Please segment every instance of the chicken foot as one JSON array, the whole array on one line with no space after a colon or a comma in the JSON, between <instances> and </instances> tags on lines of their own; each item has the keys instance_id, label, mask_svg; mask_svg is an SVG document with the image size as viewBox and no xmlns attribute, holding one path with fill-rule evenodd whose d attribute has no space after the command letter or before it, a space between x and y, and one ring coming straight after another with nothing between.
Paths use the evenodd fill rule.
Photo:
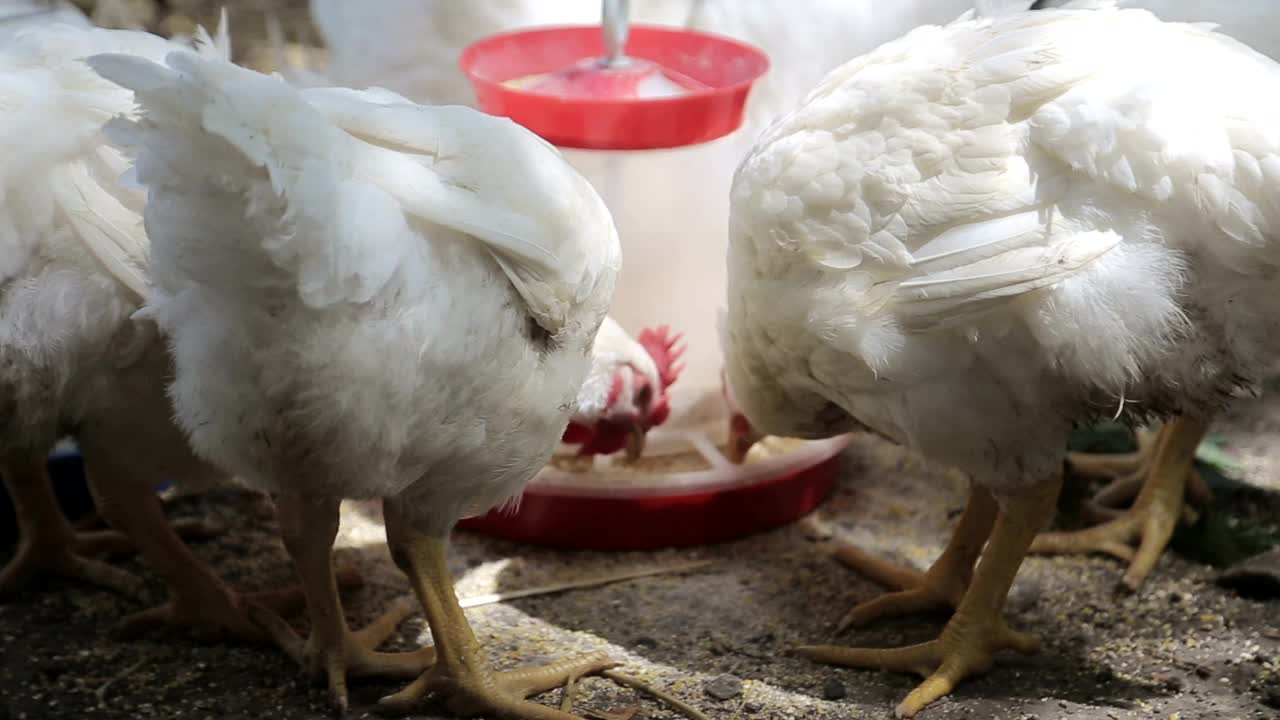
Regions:
<instances>
[{"instance_id":1,"label":"chicken foot","mask_svg":"<svg viewBox=\"0 0 1280 720\"><path fill-rule=\"evenodd\" d=\"M489 715L516 720L581 720L567 712L528 701L529 697L564 685L573 678L606 670L618 664L602 654L558 662L544 667L495 672L490 668L458 602L447 565L447 538L426 536L410 527L389 501L384 510L388 541L394 560L409 578L423 608L433 636L437 657L436 664L405 688L379 702L379 710L397 714L408 714L419 701L433 694L442 695L450 711L460 716Z\"/></svg>"},{"instance_id":2,"label":"chicken foot","mask_svg":"<svg viewBox=\"0 0 1280 720\"><path fill-rule=\"evenodd\" d=\"M93 527L99 516L96 512L87 520L71 523L61 511L48 474L47 459L43 455L18 462L6 463L0 471L15 508L19 530L19 543L13 557L0 573L0 598L12 594L26 577L45 573L79 580L125 594L141 594L143 582L129 573L106 563L101 560L137 553L139 549L131 538L115 529ZM163 522L180 537L202 539L216 536L225 530L222 523L206 518L185 518L171 521L164 517ZM90 462L86 459L86 473L90 472Z\"/></svg>"},{"instance_id":3,"label":"chicken foot","mask_svg":"<svg viewBox=\"0 0 1280 720\"><path fill-rule=\"evenodd\" d=\"M891 649L850 648L828 645L797 648L797 653L817 661L865 669L880 669L921 674L926 679L895 708L895 717L911 718L928 705L951 692L960 681L969 676L987 671L993 666L995 652L1009 648L1023 654L1033 654L1039 651L1039 641L1034 636L1012 630L1005 623L1002 612L1010 588L1028 548L1036 534L1051 518L1061 484L1061 477L1039 483L1028 495L1011 498L998 513L986 548L982 553L972 580L957 609L938 639L907 647Z\"/></svg>"},{"instance_id":4,"label":"chicken foot","mask_svg":"<svg viewBox=\"0 0 1280 720\"><path fill-rule=\"evenodd\" d=\"M103 562L100 558L132 552L133 548L125 536L113 531L77 532L61 511L54 493L44 457L40 455L7 463L2 467L3 480L14 505L19 531L19 543L14 555L0 574L0 597L10 595L26 577L39 573L46 573L77 579L127 594L136 594L142 591L142 581L127 572Z\"/></svg>"},{"instance_id":5,"label":"chicken foot","mask_svg":"<svg viewBox=\"0 0 1280 720\"><path fill-rule=\"evenodd\" d=\"M312 675L326 677L331 699L336 708L345 713L349 704L347 678L375 676L402 679L415 678L434 662L435 652L432 647L399 654L375 651L415 609L408 598L395 602L378 618L360 631L350 631L338 594L338 583L333 570L332 549L339 525L339 500L332 498L314 499L293 495L280 495L275 502L285 546L292 558L302 583L311 626L309 637L303 641L282 618L264 608L254 608L251 612L253 618L284 651Z\"/></svg>"},{"instance_id":6,"label":"chicken foot","mask_svg":"<svg viewBox=\"0 0 1280 720\"><path fill-rule=\"evenodd\" d=\"M1159 432L1152 451L1150 464L1146 466L1142 485L1132 506L1099 525L1073 532L1054 532L1041 534L1031 546L1031 552L1051 554L1106 553L1130 564L1121 582L1129 591L1136 591L1151 573L1167 545L1182 514L1189 481L1194 474L1195 451L1209 428L1207 422L1179 417L1170 420Z\"/></svg>"},{"instance_id":7,"label":"chicken foot","mask_svg":"<svg viewBox=\"0 0 1280 720\"><path fill-rule=\"evenodd\" d=\"M946 548L926 572L893 563L870 554L848 543L838 543L834 555L843 563L877 583L897 590L856 605L840 621L834 633L839 634L851 627L860 627L881 618L957 607L967 589L973 572L973 567L994 524L998 509L993 496L984 488L973 483L965 510Z\"/></svg>"},{"instance_id":8,"label":"chicken foot","mask_svg":"<svg viewBox=\"0 0 1280 720\"><path fill-rule=\"evenodd\" d=\"M1166 431L1164 427L1157 431L1142 429L1135 432L1138 448L1136 452L1115 454L1069 453L1068 458L1073 474L1093 478L1107 479L1111 481L1084 504L1084 511L1092 522L1104 522L1118 517L1123 511L1119 509L1135 500L1145 482L1151 468L1154 452ZM1202 476L1193 467L1188 473L1186 489L1187 499L1196 505L1205 506L1212 504L1212 493ZM1195 524L1199 514L1188 504L1183 506L1182 519L1187 524Z\"/></svg>"},{"instance_id":9,"label":"chicken foot","mask_svg":"<svg viewBox=\"0 0 1280 720\"><path fill-rule=\"evenodd\" d=\"M167 520L160 499L152 489L153 485L130 474L127 465L116 461L111 448L86 439L81 444L87 481L100 515L137 549L150 568L162 578L168 589L169 599L165 604L127 616L121 623L126 632L136 632L150 625L172 625L189 627L197 636L209 639L228 637L252 641L266 641L269 637L246 615L247 604L262 604L285 612L296 611L304 603L297 588L239 595L230 588L203 562L192 553Z\"/></svg>"}]
</instances>

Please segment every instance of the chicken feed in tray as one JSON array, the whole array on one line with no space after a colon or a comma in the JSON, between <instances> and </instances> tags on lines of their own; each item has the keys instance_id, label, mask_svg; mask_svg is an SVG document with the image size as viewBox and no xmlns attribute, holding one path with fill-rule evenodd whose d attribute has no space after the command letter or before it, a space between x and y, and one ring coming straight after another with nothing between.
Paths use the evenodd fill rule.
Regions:
<instances>
[{"instance_id":1,"label":"chicken feed in tray","mask_svg":"<svg viewBox=\"0 0 1280 720\"><path fill-rule=\"evenodd\" d=\"M727 445L711 445L702 440L687 450L670 452L663 454L646 454L633 460L615 459L611 456L585 456L574 454L559 454L553 457L549 467L557 472L546 474L558 484L575 484L585 487L624 487L665 483L673 487L681 485L680 478L686 474L707 472L727 464ZM752 447L743 464L750 465L786 456L804 447L806 443L800 440L769 436Z\"/></svg>"}]
</instances>

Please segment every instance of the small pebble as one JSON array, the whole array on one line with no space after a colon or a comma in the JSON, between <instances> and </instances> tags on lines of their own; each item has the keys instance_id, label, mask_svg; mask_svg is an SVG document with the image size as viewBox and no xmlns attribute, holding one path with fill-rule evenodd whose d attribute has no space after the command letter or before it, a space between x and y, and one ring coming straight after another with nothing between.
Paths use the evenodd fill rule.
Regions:
<instances>
[{"instance_id":1,"label":"small pebble","mask_svg":"<svg viewBox=\"0 0 1280 720\"><path fill-rule=\"evenodd\" d=\"M824 684L822 692L824 699L833 701L842 699L846 697L847 691L843 683L835 679L831 679Z\"/></svg>"},{"instance_id":2,"label":"small pebble","mask_svg":"<svg viewBox=\"0 0 1280 720\"><path fill-rule=\"evenodd\" d=\"M741 695L743 687L741 679L731 674L726 673L718 676L704 683L704 691L708 696L721 701L728 700Z\"/></svg>"},{"instance_id":3,"label":"small pebble","mask_svg":"<svg viewBox=\"0 0 1280 720\"><path fill-rule=\"evenodd\" d=\"M1174 675L1163 673L1157 673L1152 676L1153 680L1167 690L1174 693L1181 692L1185 687L1185 683L1181 678Z\"/></svg>"}]
</instances>

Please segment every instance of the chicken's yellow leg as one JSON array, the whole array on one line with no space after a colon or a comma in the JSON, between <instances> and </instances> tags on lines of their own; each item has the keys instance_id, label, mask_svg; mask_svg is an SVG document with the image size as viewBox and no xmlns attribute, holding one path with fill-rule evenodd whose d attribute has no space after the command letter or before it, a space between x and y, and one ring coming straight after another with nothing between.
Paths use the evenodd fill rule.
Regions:
<instances>
[{"instance_id":1,"label":"chicken's yellow leg","mask_svg":"<svg viewBox=\"0 0 1280 720\"><path fill-rule=\"evenodd\" d=\"M580 720L569 713L528 701L528 697L563 685L571 678L602 671L617 664L602 654L557 663L543 667L503 672L491 670L457 600L447 565L447 537L427 537L409 526L389 501L384 510L389 545L397 565L406 573L422 605L433 636L437 655L437 663L409 686L378 703L381 710L402 714L410 712L420 700L434 693L442 694L450 711L461 716L486 715L517 720Z\"/></svg>"},{"instance_id":2,"label":"chicken's yellow leg","mask_svg":"<svg viewBox=\"0 0 1280 720\"><path fill-rule=\"evenodd\" d=\"M1138 472L1148 464L1153 451L1158 444L1163 428L1155 431L1144 429L1135 431L1135 437L1138 447L1134 452L1124 453L1068 453L1068 460L1074 472L1084 476L1098 478L1122 478Z\"/></svg>"},{"instance_id":3,"label":"chicken's yellow leg","mask_svg":"<svg viewBox=\"0 0 1280 720\"><path fill-rule=\"evenodd\" d=\"M1061 485L1060 477L1038 483L1027 495L1009 499L998 515L987 546L981 557L971 583L955 613L937 640L894 650L816 646L801 648L797 652L815 660L854 667L918 673L927 678L896 707L896 717L913 717L927 705L949 693L963 678L991 669L994 653L1003 649L1012 649L1025 654L1038 653L1039 643L1035 637L1009 629L1001 614L1007 595L1031 541L1052 515Z\"/></svg>"},{"instance_id":4,"label":"chicken's yellow leg","mask_svg":"<svg viewBox=\"0 0 1280 720\"><path fill-rule=\"evenodd\" d=\"M880 618L957 606L969 584L974 565L993 526L998 507L988 490L972 483L966 508L946 548L926 573L888 562L847 543L838 543L835 553L837 559L879 584L899 589L857 605L846 614L835 631L839 633L850 627L859 627Z\"/></svg>"},{"instance_id":5,"label":"chicken's yellow leg","mask_svg":"<svg viewBox=\"0 0 1280 720\"><path fill-rule=\"evenodd\" d=\"M312 674L326 676L332 701L343 712L348 706L347 676L378 676L403 679L415 677L435 661L432 647L405 653L384 653L374 651L414 609L407 598L397 602L379 618L358 633L349 629L338 594L338 587L332 564L332 548L339 524L339 500L330 498L314 499L293 495L282 495L275 500L284 544L293 559L302 584L311 623L310 635L304 643L280 617L262 609L254 609L252 615L284 650Z\"/></svg>"},{"instance_id":6,"label":"chicken's yellow leg","mask_svg":"<svg viewBox=\"0 0 1280 720\"><path fill-rule=\"evenodd\" d=\"M1136 591L1152 570L1166 547L1182 514L1187 485L1192 474L1195 453L1208 428L1208 422L1179 417L1169 421L1158 434L1141 488L1131 508L1102 524L1081 531L1045 533L1035 539L1031 552L1057 554L1080 553L1107 553L1129 563L1129 567L1123 578L1124 587ZM1136 552L1131 545L1136 542L1138 546Z\"/></svg>"},{"instance_id":7,"label":"chicken's yellow leg","mask_svg":"<svg viewBox=\"0 0 1280 720\"><path fill-rule=\"evenodd\" d=\"M14 505L20 534L18 547L13 557L0 573L0 596L11 594L25 577L41 572L79 579L124 593L135 594L142 592L141 580L96 558L129 552L133 549L127 539L113 531L76 532L62 513L52 489L44 456L39 456L20 461L6 463L0 471Z\"/></svg>"},{"instance_id":8,"label":"chicken's yellow leg","mask_svg":"<svg viewBox=\"0 0 1280 720\"><path fill-rule=\"evenodd\" d=\"M134 630L152 624L185 625L205 636L229 635L243 640L266 640L267 636L244 612L245 603L261 604L280 612L293 612L303 607L302 593L297 589L238 595L189 550L166 519L161 502L147 481L128 476L127 469L114 461L110 448L99 447L92 440L81 444L87 479L101 517L133 543L151 568L165 580L171 599L164 605L129 616L123 623L126 629Z\"/></svg>"},{"instance_id":9,"label":"chicken's yellow leg","mask_svg":"<svg viewBox=\"0 0 1280 720\"><path fill-rule=\"evenodd\" d=\"M1131 504L1140 492L1149 474L1155 453L1168 429L1167 425L1156 431L1144 429L1135 432L1138 448L1135 452L1116 454L1068 453L1068 460L1074 475L1111 480L1085 504L1085 511L1096 521L1110 520L1124 513L1116 508ZM1209 505L1212 501L1212 493L1194 466L1189 470L1186 482L1186 494L1189 501L1198 505ZM1198 516L1190 504L1183 504L1183 520L1193 524Z\"/></svg>"}]
</instances>

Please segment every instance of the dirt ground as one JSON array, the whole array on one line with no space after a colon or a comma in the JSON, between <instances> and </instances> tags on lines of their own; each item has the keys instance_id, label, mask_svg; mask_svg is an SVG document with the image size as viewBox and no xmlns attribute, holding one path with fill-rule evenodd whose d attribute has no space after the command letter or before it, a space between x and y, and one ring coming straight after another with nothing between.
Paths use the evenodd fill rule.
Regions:
<instances>
[{"instance_id":1,"label":"dirt ground","mask_svg":"<svg viewBox=\"0 0 1280 720\"><path fill-rule=\"evenodd\" d=\"M858 439L846 455L842 481L832 499L809 521L715 547L626 554L552 551L457 532L452 563L462 597L683 559L715 561L701 570L480 607L467 612L495 664L501 667L603 649L625 662L622 669L674 694L715 718L883 718L916 681L909 676L823 667L787 654L794 645L825 640L848 606L881 591L831 559L824 526L870 549L923 567L939 551L964 500L957 477L927 468L906 452L872 439ZM1120 565L1105 558L1029 559L1008 604L1013 626L1040 634L1044 652L1034 657L1002 656L996 668L927 711L926 718L1038 718L1259 718L1280 716L1280 630L1275 601L1248 599L1214 584L1218 569L1171 552L1138 596L1116 591ZM273 647L199 643L173 630L128 640L111 631L114 619L162 599L163 589L137 560L122 565L151 579L148 598L130 598L54 580L36 580L0 610L0 718L327 718L325 692ZM1280 515L1276 462L1280 459L1280 395L1270 400L1245 402L1216 429L1230 455L1245 465L1240 482L1215 479L1218 501L1205 523L1274 531ZM226 535L194 545L197 553L241 589L277 587L291 578L266 500L252 495L225 493L176 501L175 515L216 514L232 525ZM389 561L375 514L354 503L346 508L340 555L363 570L368 584L346 596L349 615L364 621L408 587ZM840 639L875 647L927 640L942 628L942 617L915 617L886 622ZM639 705L645 718L677 717L656 703L602 679L584 680L578 708L604 710ZM352 717L375 717L369 707L395 684L355 681ZM430 639L420 615L408 620L391 647L408 648ZM742 680L741 694L719 701L707 692L712 681L726 673Z\"/></svg>"},{"instance_id":2,"label":"dirt ground","mask_svg":"<svg viewBox=\"0 0 1280 720\"><path fill-rule=\"evenodd\" d=\"M910 454L872 439L858 439L846 454L840 483L832 499L809 521L715 547L628 554L555 551L456 533L452 563L461 597L679 560L712 559L704 569L486 606L467 613L498 667L603 649L624 662L622 669L672 693L714 718L883 719L918 680L908 676L819 666L787 654L796 645L827 640L835 623L851 605L882 591L832 560L823 527L873 550L924 567L941 548L965 500L960 479L925 467ZM1119 564L1106 558L1029 559L1008 603L1011 626L1039 633L1045 648L1033 658L1003 655L993 672L965 684L921 717L1027 720L1153 718L1189 720L1280 717L1280 617L1275 600L1249 599L1215 584L1221 565L1270 544L1280 520L1280 395L1242 403L1215 428L1224 452L1240 466L1213 480L1218 502L1195 529L1185 531L1138 596L1118 592ZM75 718L278 718L292 720L330 717L324 690L273 647L196 642L175 630L127 640L112 629L116 619L162 600L164 587L135 559L121 565L150 581L147 598L123 597L58 580L36 580L0 609L0 720ZM277 587L293 578L266 500L261 497L230 492L176 501L174 515L216 514L231 525L225 536L193 545L197 554L241 590ZM369 619L389 600L408 591L404 579L389 562L375 514L353 504L345 508L340 556L363 571L367 585L345 595L348 613L357 624ZM266 8L281 14L292 39L311 43L302 2L232 1L238 57L252 57ZM908 617L844 635L839 642L890 647L934 638L946 618ZM678 717L651 700L603 679L586 679L577 706L580 712L640 706L642 718ZM396 684L354 681L352 718L375 717L369 707ZM415 615L388 647L409 648L430 640L421 618ZM171 0L169 8L208 21L211 3ZM713 698L708 689L735 685L725 674L741 680L741 692L725 699ZM1069 521L1077 492L1066 494L1064 518ZM437 718L427 706L417 718Z\"/></svg>"}]
</instances>

